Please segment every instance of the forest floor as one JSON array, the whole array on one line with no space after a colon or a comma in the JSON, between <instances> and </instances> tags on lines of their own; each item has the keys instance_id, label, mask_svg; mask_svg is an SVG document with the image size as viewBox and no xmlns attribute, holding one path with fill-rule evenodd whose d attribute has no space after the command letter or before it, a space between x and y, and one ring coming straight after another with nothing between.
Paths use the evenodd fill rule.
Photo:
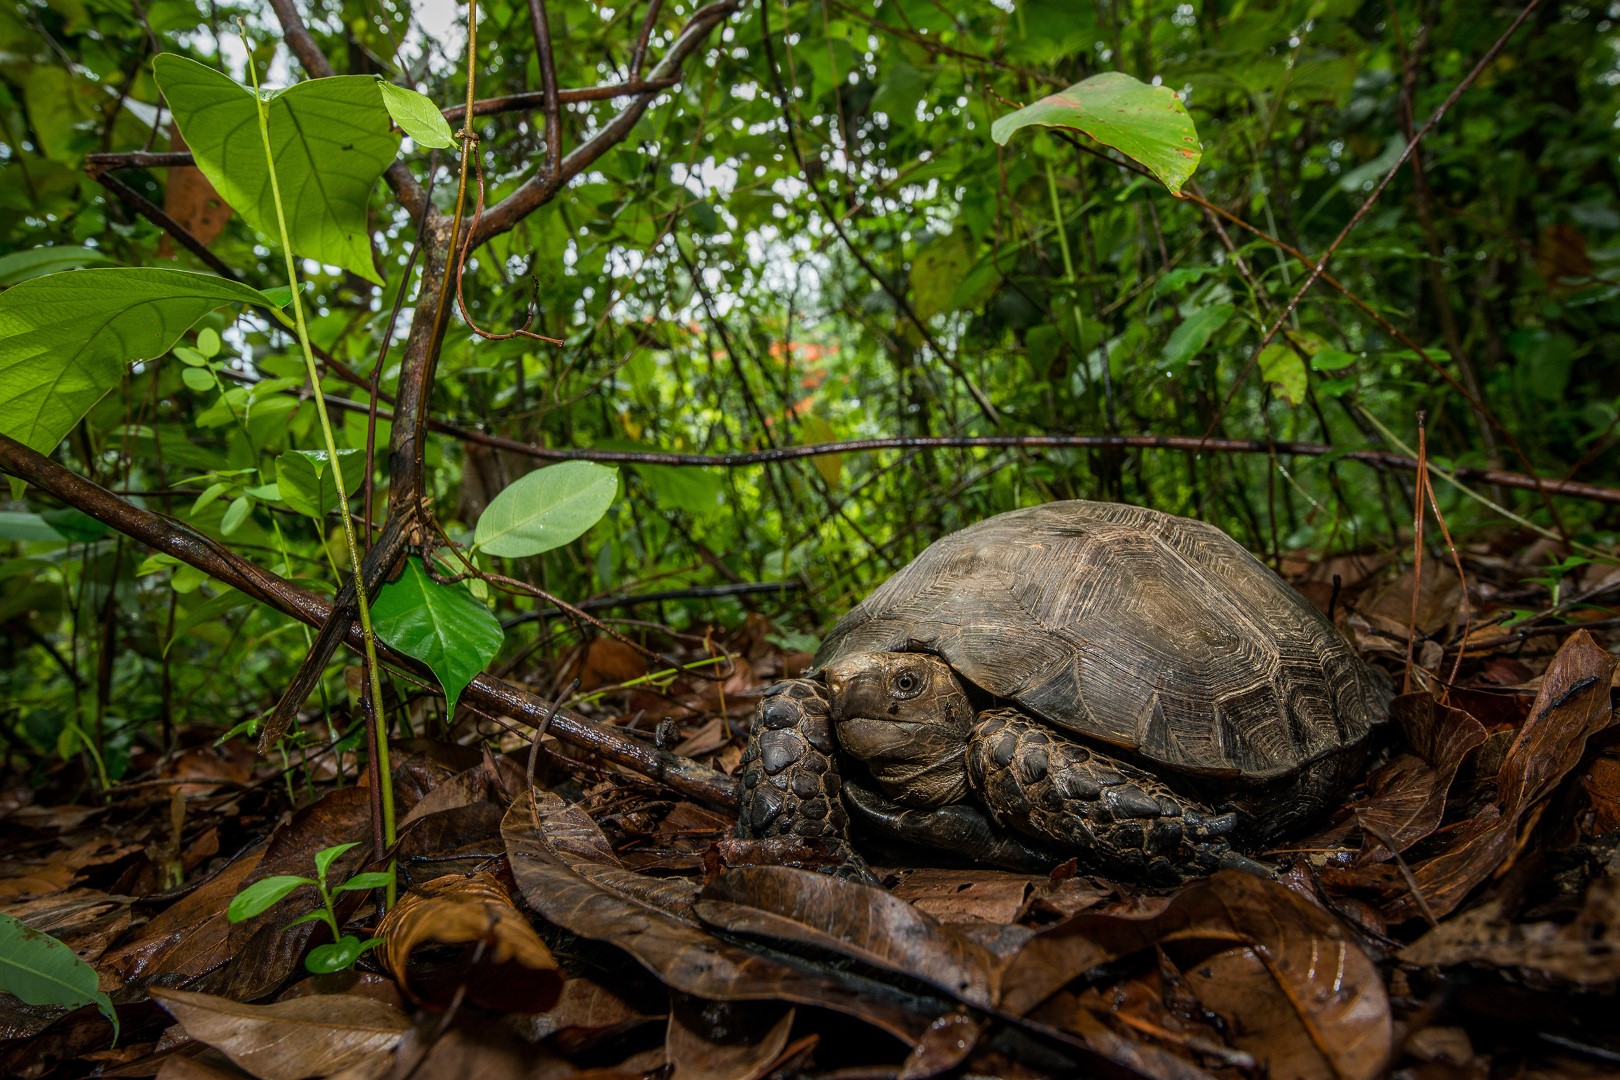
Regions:
<instances>
[{"instance_id":1,"label":"forest floor","mask_svg":"<svg viewBox=\"0 0 1620 1080\"><path fill-rule=\"evenodd\" d=\"M1109 882L1068 864L1044 876L953 866L928 853L877 868L884 890L771 864L771 852L731 838L731 818L547 738L531 761L529 732L464 715L446 736L396 743L401 899L379 928L375 891L333 892L334 918L347 932L384 939L347 970L312 976L305 956L333 937L327 923L294 920L322 908L316 888L296 888L263 913L232 923L226 910L246 886L276 875L312 875L316 852L371 837L370 803L355 753L315 743L293 761L270 761L187 720L173 752L143 751L105 799L86 786L82 764L13 760L0 781L0 910L64 941L95 970L122 1023L118 1041L97 1009L30 1006L0 994L0 1076L200 1077L874 1077L1091 1075L1458 1078L1614 1075L1620 1068L1620 751L1611 704L1620 568L1593 563L1553 581L1543 545L1506 542L1463 552L1467 591L1445 561L1426 562L1420 579L1374 557L1285 563L1283 572L1401 685L1412 634L1412 679L1368 778L1314 834L1262 855L1280 868L1272 880L1231 871L1169 891ZM724 645L737 659L725 680L683 677L614 691L647 670L638 654L602 638L530 674L541 694L580 680L589 715L733 774L759 689L805 665L754 621ZM382 869L363 842L334 856L328 882ZM418 732L434 726L427 700L410 704Z\"/></svg>"}]
</instances>

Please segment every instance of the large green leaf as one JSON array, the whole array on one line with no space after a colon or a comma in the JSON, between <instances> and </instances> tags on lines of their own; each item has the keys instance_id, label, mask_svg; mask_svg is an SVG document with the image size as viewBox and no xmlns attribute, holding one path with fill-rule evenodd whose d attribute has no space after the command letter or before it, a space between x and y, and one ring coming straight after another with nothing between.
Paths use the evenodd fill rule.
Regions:
<instances>
[{"instance_id":1,"label":"large green leaf","mask_svg":"<svg viewBox=\"0 0 1620 1080\"><path fill-rule=\"evenodd\" d=\"M98 399L117 384L128 362L160 357L202 316L223 304L251 304L274 307L269 298L254 288L222 278L178 270L138 268L106 268L69 271L24 281L0 295L0 431L41 452L49 453Z\"/></svg>"},{"instance_id":2,"label":"large green leaf","mask_svg":"<svg viewBox=\"0 0 1620 1080\"><path fill-rule=\"evenodd\" d=\"M1178 96L1166 87L1149 85L1120 72L1103 72L995 120L991 136L997 144L1005 144L1015 131L1030 125L1075 128L1141 163L1177 195L1201 159L1202 147L1192 120Z\"/></svg>"},{"instance_id":3,"label":"large green leaf","mask_svg":"<svg viewBox=\"0 0 1620 1080\"><path fill-rule=\"evenodd\" d=\"M9 915L0 914L0 990L33 1005L61 1005L75 1007L93 1003L113 1026L116 1040L120 1023L109 997L99 990L97 973L66 945L44 933L33 929Z\"/></svg>"},{"instance_id":4,"label":"large green leaf","mask_svg":"<svg viewBox=\"0 0 1620 1080\"><path fill-rule=\"evenodd\" d=\"M506 487L490 503L475 526L474 545L488 554L506 557L525 557L551 550L578 538L602 517L618 490L618 470L590 462L570 461L531 472Z\"/></svg>"},{"instance_id":5,"label":"large green leaf","mask_svg":"<svg viewBox=\"0 0 1620 1080\"><path fill-rule=\"evenodd\" d=\"M370 609L375 632L385 643L429 665L443 688L452 711L462 689L492 661L505 637L500 623L464 584L449 585L436 582L427 575L419 559L410 559L400 579L383 587Z\"/></svg>"},{"instance_id":6,"label":"large green leaf","mask_svg":"<svg viewBox=\"0 0 1620 1080\"><path fill-rule=\"evenodd\" d=\"M400 146L374 77L343 76L306 81L267 95L270 141L291 244L297 254L345 268L370 281L383 283L373 265L366 207L377 179L396 156ZM272 239L279 239L275 205L259 127L254 92L208 66L177 55L163 53L152 61L158 82L199 167L220 194L253 227Z\"/></svg>"}]
</instances>

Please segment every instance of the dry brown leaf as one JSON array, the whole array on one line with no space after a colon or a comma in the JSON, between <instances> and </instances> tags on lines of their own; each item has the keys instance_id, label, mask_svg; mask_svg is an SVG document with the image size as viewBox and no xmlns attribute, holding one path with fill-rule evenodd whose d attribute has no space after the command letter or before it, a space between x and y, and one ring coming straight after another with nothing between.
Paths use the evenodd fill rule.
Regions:
<instances>
[{"instance_id":1,"label":"dry brown leaf","mask_svg":"<svg viewBox=\"0 0 1620 1080\"><path fill-rule=\"evenodd\" d=\"M1227 871L1177 894L1161 912L1146 919L1084 913L1032 939L1003 973L1002 1008L1021 1015L1087 969L1159 946L1178 959L1191 985L1191 972L1218 971L1221 977L1199 977L1198 995L1203 1007L1224 1018L1235 1047L1273 1065L1273 1075L1332 1076L1347 1080L1378 1075L1385 1068L1393 1046L1389 1001L1378 970L1335 919L1281 885L1239 872ZM1265 1037L1251 1041L1247 1033L1261 1033Z\"/></svg>"},{"instance_id":2,"label":"dry brown leaf","mask_svg":"<svg viewBox=\"0 0 1620 1080\"><path fill-rule=\"evenodd\" d=\"M671 988L713 1000L781 1000L829 1008L858 1018L911 1043L926 1028L927 1020L917 1013L919 998L850 973L789 961L722 940L700 926L689 910L697 890L691 882L643 877L624 870L603 835L583 812L550 793L540 793L535 807L527 796L513 803L502 829L513 874L528 903L546 919L582 937L609 942L628 953Z\"/></svg>"},{"instance_id":3,"label":"dry brown leaf","mask_svg":"<svg viewBox=\"0 0 1620 1080\"><path fill-rule=\"evenodd\" d=\"M997 996L998 963L989 950L951 930L917 908L883 890L823 874L787 867L755 867L732 869L707 885L694 909L702 921L734 933L758 935L832 951L877 968L918 979L967 1004L988 1008Z\"/></svg>"},{"instance_id":4,"label":"dry brown leaf","mask_svg":"<svg viewBox=\"0 0 1620 1080\"><path fill-rule=\"evenodd\" d=\"M1612 988L1620 984L1620 880L1600 877L1589 887L1581 913L1570 923L1547 922L1515 924L1503 918L1500 903L1489 902L1454 916L1401 952L1402 961L1418 966L1439 967L1474 964L1515 972L1522 978L1560 986L1574 985L1585 989Z\"/></svg>"},{"instance_id":5,"label":"dry brown leaf","mask_svg":"<svg viewBox=\"0 0 1620 1080\"><path fill-rule=\"evenodd\" d=\"M376 934L384 940L379 960L412 999L433 1009L447 1009L463 986L469 1002L507 1013L539 1013L554 1006L564 980L551 954L527 920L517 910L496 878L481 871L470 876L448 875L426 883L403 898L384 918Z\"/></svg>"},{"instance_id":6,"label":"dry brown leaf","mask_svg":"<svg viewBox=\"0 0 1620 1080\"><path fill-rule=\"evenodd\" d=\"M1529 716L1506 752L1496 776L1497 799L1448 836L1446 849L1413 868L1414 884L1430 911L1439 918L1455 909L1469 893L1507 860L1519 841L1519 826L1532 808L1547 798L1579 761L1590 737L1609 727L1615 720L1609 705L1609 687L1619 661L1595 643L1586 631L1578 631L1565 642L1546 672ZM1384 910L1392 922L1417 916L1424 907L1407 888L1392 896Z\"/></svg>"},{"instance_id":7,"label":"dry brown leaf","mask_svg":"<svg viewBox=\"0 0 1620 1080\"><path fill-rule=\"evenodd\" d=\"M1451 785L1463 760L1483 743L1488 735L1482 725L1467 712L1441 704L1431 694L1419 692L1398 696L1391 705L1391 715L1400 727L1409 749L1378 770L1369 781L1369 798L1351 809L1366 833L1358 860L1363 863L1390 858L1383 837L1393 842L1396 851L1404 851L1433 832L1441 823Z\"/></svg>"},{"instance_id":8,"label":"dry brown leaf","mask_svg":"<svg viewBox=\"0 0 1620 1080\"><path fill-rule=\"evenodd\" d=\"M986 922L1004 924L1015 922L1022 911L1033 887L1044 885L1047 879L1000 870L923 868L906 874L892 891L892 895L905 900L943 923Z\"/></svg>"},{"instance_id":9,"label":"dry brown leaf","mask_svg":"<svg viewBox=\"0 0 1620 1080\"><path fill-rule=\"evenodd\" d=\"M233 211L200 170L194 166L178 166L168 170L164 198L164 208L167 214L181 225L205 247L215 239L228 221ZM178 152L189 149L176 123L170 122L169 129L171 147ZM165 258L172 255L171 239L165 234L159 241L159 256Z\"/></svg>"},{"instance_id":10,"label":"dry brown leaf","mask_svg":"<svg viewBox=\"0 0 1620 1080\"><path fill-rule=\"evenodd\" d=\"M757 1080L768 1072L785 1048L795 1017L794 1008L771 1002L720 1002L674 993L666 1035L665 1054L675 1080Z\"/></svg>"},{"instance_id":11,"label":"dry brown leaf","mask_svg":"<svg viewBox=\"0 0 1620 1080\"><path fill-rule=\"evenodd\" d=\"M298 1080L340 1072L372 1055L390 1052L410 1025L407 1016L369 997L342 994L301 997L268 1005L248 1005L213 995L153 988L150 995L176 1018L192 1038L217 1048L248 1073L263 1080Z\"/></svg>"}]
</instances>

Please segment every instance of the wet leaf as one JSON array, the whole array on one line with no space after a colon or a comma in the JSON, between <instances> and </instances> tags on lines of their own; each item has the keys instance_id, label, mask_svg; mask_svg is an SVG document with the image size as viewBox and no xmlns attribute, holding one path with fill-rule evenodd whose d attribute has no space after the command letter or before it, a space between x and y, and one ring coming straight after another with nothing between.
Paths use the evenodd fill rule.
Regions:
<instances>
[{"instance_id":1,"label":"wet leaf","mask_svg":"<svg viewBox=\"0 0 1620 1080\"><path fill-rule=\"evenodd\" d=\"M733 933L754 934L836 952L875 967L919 979L966 1003L988 1008L997 996L996 961L987 949L957 934L918 909L883 890L823 874L787 867L758 866L732 869L707 885L694 909L703 921Z\"/></svg>"},{"instance_id":2,"label":"wet leaf","mask_svg":"<svg viewBox=\"0 0 1620 1080\"><path fill-rule=\"evenodd\" d=\"M1391 704L1391 716L1399 725L1408 748L1371 777L1369 799L1352 809L1367 833L1358 861L1363 863L1390 856L1380 836L1394 841L1396 851L1404 851L1433 832L1442 819L1451 785L1463 760L1484 742L1488 733L1470 713L1440 704L1432 695L1423 692L1401 695Z\"/></svg>"},{"instance_id":3,"label":"wet leaf","mask_svg":"<svg viewBox=\"0 0 1620 1080\"><path fill-rule=\"evenodd\" d=\"M527 920L517 911L503 887L489 874L480 872L471 876L447 875L428 882L401 899L380 924L377 934L386 942L379 959L412 999L435 1009L446 1009L463 985L469 1002L506 1013L540 1013L553 1007L561 991L564 978L551 954Z\"/></svg>"},{"instance_id":4,"label":"wet leaf","mask_svg":"<svg viewBox=\"0 0 1620 1080\"><path fill-rule=\"evenodd\" d=\"M1280 885L1236 871L1225 871L1176 895L1160 913L1142 918L1087 913L1075 917L1030 941L1003 973L1001 1007L1021 1015L1087 969L1157 947L1175 957L1205 1008L1223 1018L1236 1048L1252 1054L1276 1075L1369 1078L1381 1074L1394 1047L1389 1002L1378 970L1335 919Z\"/></svg>"},{"instance_id":5,"label":"wet leaf","mask_svg":"<svg viewBox=\"0 0 1620 1080\"><path fill-rule=\"evenodd\" d=\"M954 1069L964 1061L977 1045L986 1025L985 1019L963 1012L955 1012L936 1019L918 1041L904 1063L898 1075L898 1080L919 1080L940 1075Z\"/></svg>"},{"instance_id":6,"label":"wet leaf","mask_svg":"<svg viewBox=\"0 0 1620 1080\"><path fill-rule=\"evenodd\" d=\"M249 1005L208 994L153 988L150 995L176 1018L192 1038L219 1049L241 1068L262 1080L302 1080L306 1077L327 1076L362 1062L373 1055L391 1051L409 1025L409 1018L399 1011L370 997L340 994L299 997L268 1005Z\"/></svg>"},{"instance_id":7,"label":"wet leaf","mask_svg":"<svg viewBox=\"0 0 1620 1080\"><path fill-rule=\"evenodd\" d=\"M665 1053L668 1061L676 1064L675 1074L685 1080L756 1080L766 1074L786 1046L795 1016L794 1008L768 1002L720 1002L674 993L667 1031Z\"/></svg>"},{"instance_id":8,"label":"wet leaf","mask_svg":"<svg viewBox=\"0 0 1620 1080\"><path fill-rule=\"evenodd\" d=\"M1507 751L1496 776L1497 799L1449 834L1445 849L1413 868L1414 886L1437 918L1450 912L1509 857L1519 841L1520 824L1537 804L1545 800L1578 762L1590 737L1614 724L1614 716L1609 705L1609 689L1618 661L1595 643L1586 631L1578 631L1565 642L1545 673L1530 714ZM1392 921L1418 916L1424 907L1405 887L1386 904L1385 913Z\"/></svg>"},{"instance_id":9,"label":"wet leaf","mask_svg":"<svg viewBox=\"0 0 1620 1080\"><path fill-rule=\"evenodd\" d=\"M1521 978L1538 979L1589 989L1610 988L1620 985L1620 880L1602 877L1589 886L1581 912L1569 923L1546 922L1515 924L1506 919L1500 904L1492 901L1450 918L1401 952L1401 959L1408 964L1435 968L1468 964L1508 971Z\"/></svg>"},{"instance_id":10,"label":"wet leaf","mask_svg":"<svg viewBox=\"0 0 1620 1080\"><path fill-rule=\"evenodd\" d=\"M535 806L521 797L508 812L502 830L513 873L527 901L545 918L582 937L609 942L626 952L673 989L714 1000L780 1000L823 1007L856 1017L909 1042L920 1035L929 1017L940 1011L936 1002L842 971L821 968L794 957L726 942L701 927L689 911L697 890L688 881L647 879L623 869L600 830L577 808L566 805L555 794L541 793Z\"/></svg>"}]
</instances>

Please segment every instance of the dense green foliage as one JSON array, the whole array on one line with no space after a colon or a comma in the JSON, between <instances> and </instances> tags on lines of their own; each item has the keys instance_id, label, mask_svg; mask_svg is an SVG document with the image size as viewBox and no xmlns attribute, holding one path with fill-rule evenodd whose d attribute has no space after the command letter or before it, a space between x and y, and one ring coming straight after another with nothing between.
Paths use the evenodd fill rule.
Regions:
<instances>
[{"instance_id":1,"label":"dense green foliage","mask_svg":"<svg viewBox=\"0 0 1620 1080\"><path fill-rule=\"evenodd\" d=\"M1426 411L1432 460L1599 481L1617 472L1618 340L1620 29L1602 6L1544 5L1439 123L1327 267L1338 283L1424 349L1426 361L1324 281L1307 293L1272 346L1250 359L1309 271L1305 264L1072 137L1029 126L997 146L991 122L1090 75L1116 70L1181 91L1203 147L1187 189L1312 258L1328 248L1420 127L1511 23L1517 6L1369 0L1258 3L766 0L741 5L618 145L528 218L467 258L464 300L478 326L506 332L536 303L534 328L566 343L478 338L452 314L432 401L434 419L542 446L714 453L872 436L1049 434L1216 435L1398 450L1416 447L1417 412ZM608 515L579 540L525 559L477 558L567 599L734 579L807 583L761 604L782 629L810 634L939 533L999 510L1052 497L1118 497L1220 522L1256 550L1391 545L1411 519L1411 479L1334 458L1138 449L977 449L847 454L744 469L627 465ZM13 745L93 750L113 775L132 741L197 718L235 724L272 703L307 642L295 624L31 491L0 522L14 555L1 566L0 735ZM241 14L267 86L303 78L262 5L174 0L7 2L0 26L0 285L76 266L207 268L85 171L87 154L171 147L159 81L247 77L232 18ZM67 465L287 576L330 591L347 559L312 453L324 454L295 342L271 307L214 310L163 360L130 365L54 452ZM370 220L374 263L348 233L322 248L339 267L304 264L314 343L355 371L393 385L411 305L417 225L371 178L391 157L382 145L351 170L342 150L314 145L298 162L313 178L365 176L349 210ZM300 6L336 70L417 88L443 108L466 97L465 33L444 16L425 28L401 0L326 0ZM562 88L623 81L645 9L556 0L549 6ZM535 462L440 434L427 447L435 514L451 537L468 543L484 506ZM477 97L533 92L541 83L526 3L496 0L480 7ZM284 300L285 270L261 183L238 171L240 208L207 247L253 288ZM491 202L515 189L546 157L539 111L494 113L477 121ZM1601 546L1613 541L1597 504L1480 489L1529 521ZM199 230L210 213L195 173L145 166L114 175ZM454 203L456 153L405 143L402 158L445 209ZM1443 482L1437 489L1455 536L1505 520L1498 511ZM585 100L562 110L564 151L605 126L619 104ZM676 627L739 623L738 601L663 609ZM695 6L665 3L646 53L651 67ZM364 409L336 413L341 447L367 447ZM331 375L325 393L363 403L366 393ZM507 618L540 602L500 595L494 611ZM345 82L382 116L378 92Z\"/></svg>"}]
</instances>

